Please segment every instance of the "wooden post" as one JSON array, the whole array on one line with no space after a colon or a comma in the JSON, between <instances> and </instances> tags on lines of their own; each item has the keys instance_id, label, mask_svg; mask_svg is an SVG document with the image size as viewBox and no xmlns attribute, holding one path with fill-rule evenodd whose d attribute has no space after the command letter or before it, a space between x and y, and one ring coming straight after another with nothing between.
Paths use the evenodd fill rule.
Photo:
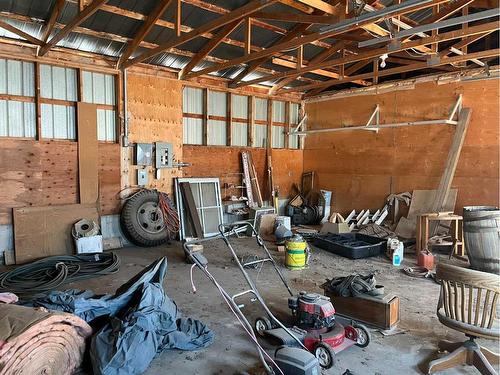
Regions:
<instances>
[{"instance_id":1,"label":"wooden post","mask_svg":"<svg viewBox=\"0 0 500 375\"><path fill-rule=\"evenodd\" d=\"M181 36L181 26L182 28L181 19L182 15L181 10L181 0L176 0L175 11L175 32L177 37Z\"/></svg>"},{"instance_id":2,"label":"wooden post","mask_svg":"<svg viewBox=\"0 0 500 375\"><path fill-rule=\"evenodd\" d=\"M248 99L248 109L247 136L247 144L250 148L254 146L253 138L254 120L255 104L255 100L254 96L249 96Z\"/></svg>"},{"instance_id":3,"label":"wooden post","mask_svg":"<svg viewBox=\"0 0 500 375\"><path fill-rule=\"evenodd\" d=\"M273 115L273 101L270 97L267 100L267 140L266 145L267 143L267 149L270 150L272 149L272 135Z\"/></svg>"},{"instance_id":4,"label":"wooden post","mask_svg":"<svg viewBox=\"0 0 500 375\"><path fill-rule=\"evenodd\" d=\"M39 62L35 62L35 105L36 133L35 135L37 140L39 141L42 139L41 128L41 114L40 91L40 66Z\"/></svg>"},{"instance_id":5,"label":"wooden post","mask_svg":"<svg viewBox=\"0 0 500 375\"><path fill-rule=\"evenodd\" d=\"M251 44L252 34L251 36L252 21L250 17L247 17L245 20L245 55L249 55L251 52Z\"/></svg>"},{"instance_id":6,"label":"wooden post","mask_svg":"<svg viewBox=\"0 0 500 375\"><path fill-rule=\"evenodd\" d=\"M226 112L226 145L231 147L232 143L232 94L231 92L227 92L227 102L226 107L227 105Z\"/></svg>"},{"instance_id":7,"label":"wooden post","mask_svg":"<svg viewBox=\"0 0 500 375\"><path fill-rule=\"evenodd\" d=\"M291 102L287 101L285 103L285 133L284 144L284 148L287 149L289 148L289 134L288 134L290 131L290 107L291 109L290 103Z\"/></svg>"},{"instance_id":8,"label":"wooden post","mask_svg":"<svg viewBox=\"0 0 500 375\"><path fill-rule=\"evenodd\" d=\"M373 62L373 84L376 85L378 84L378 75L379 67L378 58L375 58Z\"/></svg>"},{"instance_id":9,"label":"wooden post","mask_svg":"<svg viewBox=\"0 0 500 375\"><path fill-rule=\"evenodd\" d=\"M440 212L444 210L444 205L447 200L460 155L467 132L468 126L470 122L472 110L469 108L463 108L460 112L452 142L445 165L444 171L440 181L432 207L432 212ZM437 227L435 224L430 232L434 234Z\"/></svg>"},{"instance_id":10,"label":"wooden post","mask_svg":"<svg viewBox=\"0 0 500 375\"><path fill-rule=\"evenodd\" d=\"M209 91L206 87L206 89L203 89L203 119L202 123L203 131L203 135L202 144L204 145L208 145L208 121L209 117L208 113L209 109Z\"/></svg>"}]
</instances>

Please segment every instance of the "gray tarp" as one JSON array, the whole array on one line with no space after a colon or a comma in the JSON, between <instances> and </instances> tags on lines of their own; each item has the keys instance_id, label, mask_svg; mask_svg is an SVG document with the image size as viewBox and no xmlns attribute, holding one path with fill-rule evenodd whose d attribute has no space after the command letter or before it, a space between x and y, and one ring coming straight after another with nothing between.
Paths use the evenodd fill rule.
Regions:
<instances>
[{"instance_id":1,"label":"gray tarp","mask_svg":"<svg viewBox=\"0 0 500 375\"><path fill-rule=\"evenodd\" d=\"M174 301L165 294L163 284L167 268L167 261L165 257L156 261L117 290L115 295L96 296L90 291L69 290L61 292L55 291L33 301L33 306L42 306L49 309L70 312L82 318L95 327L99 327L91 339L90 352L94 374L112 375L139 374L145 370L156 355L167 349L195 350L209 346L214 340L214 333L200 321L182 317Z\"/></svg>"}]
</instances>

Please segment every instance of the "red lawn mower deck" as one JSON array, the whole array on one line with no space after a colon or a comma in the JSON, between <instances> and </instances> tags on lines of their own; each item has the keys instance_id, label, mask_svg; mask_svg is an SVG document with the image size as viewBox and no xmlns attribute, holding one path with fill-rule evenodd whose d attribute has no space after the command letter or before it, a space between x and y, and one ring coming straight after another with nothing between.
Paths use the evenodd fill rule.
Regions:
<instances>
[{"instance_id":1,"label":"red lawn mower deck","mask_svg":"<svg viewBox=\"0 0 500 375\"><path fill-rule=\"evenodd\" d=\"M352 346L367 347L370 341L370 333L365 326L353 322L345 326L335 320L335 310L329 298L319 294L302 292L296 297L290 297L288 303L295 321L295 325L291 330L295 336L301 340L306 348L316 356L321 366L326 369L333 366L335 355ZM263 337L271 337L278 340L281 345L292 345L296 344L282 328L273 328L268 318L261 317L255 321L255 330Z\"/></svg>"}]
</instances>

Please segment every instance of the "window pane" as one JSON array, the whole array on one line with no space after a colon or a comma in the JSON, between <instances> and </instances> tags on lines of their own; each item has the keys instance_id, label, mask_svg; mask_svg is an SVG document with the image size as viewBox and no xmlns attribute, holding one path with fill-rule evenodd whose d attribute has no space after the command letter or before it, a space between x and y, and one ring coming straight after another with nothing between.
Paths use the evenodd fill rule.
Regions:
<instances>
[{"instance_id":1,"label":"window pane","mask_svg":"<svg viewBox=\"0 0 500 375\"><path fill-rule=\"evenodd\" d=\"M285 123L286 119L285 120L285 115L286 111L285 102L281 101L273 101L273 122Z\"/></svg>"},{"instance_id":2,"label":"window pane","mask_svg":"<svg viewBox=\"0 0 500 375\"><path fill-rule=\"evenodd\" d=\"M76 139L76 132L75 109L73 106L68 106L49 104L41 103L41 134L42 138L53 139L67 139L72 140Z\"/></svg>"},{"instance_id":3,"label":"window pane","mask_svg":"<svg viewBox=\"0 0 500 375\"><path fill-rule=\"evenodd\" d=\"M255 119L258 120L262 120L267 121L267 99L257 98L255 98Z\"/></svg>"},{"instance_id":4,"label":"window pane","mask_svg":"<svg viewBox=\"0 0 500 375\"><path fill-rule=\"evenodd\" d=\"M99 141L116 142L116 111L112 110L97 109L97 137Z\"/></svg>"},{"instance_id":5,"label":"window pane","mask_svg":"<svg viewBox=\"0 0 500 375\"><path fill-rule=\"evenodd\" d=\"M266 147L267 139L267 127L268 126L264 125L255 124L254 127L254 143L253 147Z\"/></svg>"},{"instance_id":6,"label":"window pane","mask_svg":"<svg viewBox=\"0 0 500 375\"><path fill-rule=\"evenodd\" d=\"M272 147L275 148L283 148L284 146L284 130L285 128L281 126L272 126Z\"/></svg>"},{"instance_id":7,"label":"window pane","mask_svg":"<svg viewBox=\"0 0 500 375\"><path fill-rule=\"evenodd\" d=\"M232 98L232 116L233 118L237 118L248 119L248 98L247 96L237 95L233 95Z\"/></svg>"},{"instance_id":8,"label":"window pane","mask_svg":"<svg viewBox=\"0 0 500 375\"><path fill-rule=\"evenodd\" d=\"M187 118L183 118L183 144L196 144L201 145L203 142L203 128L201 119Z\"/></svg>"},{"instance_id":9,"label":"window pane","mask_svg":"<svg viewBox=\"0 0 500 375\"><path fill-rule=\"evenodd\" d=\"M34 97L34 64L30 62L12 60L0 59L0 94L7 94Z\"/></svg>"},{"instance_id":10,"label":"window pane","mask_svg":"<svg viewBox=\"0 0 500 375\"><path fill-rule=\"evenodd\" d=\"M77 80L76 69L45 65L41 65L40 70L41 92L41 97L45 98L72 101L77 101Z\"/></svg>"},{"instance_id":11,"label":"window pane","mask_svg":"<svg viewBox=\"0 0 500 375\"><path fill-rule=\"evenodd\" d=\"M208 122L208 145L226 145L226 128L227 130L226 122L222 121L210 120Z\"/></svg>"},{"instance_id":12,"label":"window pane","mask_svg":"<svg viewBox=\"0 0 500 375\"><path fill-rule=\"evenodd\" d=\"M233 122L232 125L232 131L231 138L232 146L247 146L248 140L248 127L247 123L243 123Z\"/></svg>"},{"instance_id":13,"label":"window pane","mask_svg":"<svg viewBox=\"0 0 500 375\"><path fill-rule=\"evenodd\" d=\"M83 85L83 101L88 103L101 104L114 105L116 104L115 89L115 75L84 71L82 75Z\"/></svg>"},{"instance_id":14,"label":"window pane","mask_svg":"<svg viewBox=\"0 0 500 375\"><path fill-rule=\"evenodd\" d=\"M188 87L184 87L183 92L183 113L199 114L203 114L203 90L199 88Z\"/></svg>"},{"instance_id":15,"label":"window pane","mask_svg":"<svg viewBox=\"0 0 500 375\"><path fill-rule=\"evenodd\" d=\"M208 115L212 115L224 117L227 115L227 97L225 92L221 92L209 90L209 97L208 101L209 111Z\"/></svg>"}]
</instances>

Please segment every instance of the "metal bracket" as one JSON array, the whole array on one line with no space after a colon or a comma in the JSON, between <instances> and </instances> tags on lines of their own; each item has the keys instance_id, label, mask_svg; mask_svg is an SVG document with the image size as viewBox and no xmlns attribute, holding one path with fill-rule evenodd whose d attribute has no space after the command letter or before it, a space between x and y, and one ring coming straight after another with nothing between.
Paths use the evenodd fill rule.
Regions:
<instances>
[{"instance_id":1,"label":"metal bracket","mask_svg":"<svg viewBox=\"0 0 500 375\"><path fill-rule=\"evenodd\" d=\"M377 134L379 129L379 127L378 129L380 117L380 108L378 104L377 104L368 121L366 125L366 129L364 130L375 131ZM371 129L370 126L375 126L378 128ZM375 124L372 124L372 123L375 118Z\"/></svg>"},{"instance_id":2,"label":"metal bracket","mask_svg":"<svg viewBox=\"0 0 500 375\"><path fill-rule=\"evenodd\" d=\"M453 121L455 126L458 122L458 117L462 109L462 94L460 94L456 102L448 119L449 123L453 123ZM454 120L455 114L456 116L456 120Z\"/></svg>"}]
</instances>

